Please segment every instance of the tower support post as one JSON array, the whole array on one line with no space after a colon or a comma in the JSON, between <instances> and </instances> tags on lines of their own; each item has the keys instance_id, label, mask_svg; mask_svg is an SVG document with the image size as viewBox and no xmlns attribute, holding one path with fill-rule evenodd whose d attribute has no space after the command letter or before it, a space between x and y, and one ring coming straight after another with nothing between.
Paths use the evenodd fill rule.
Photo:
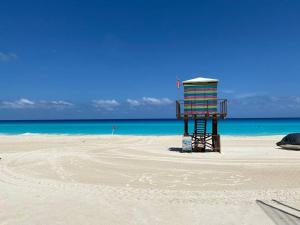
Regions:
<instances>
[{"instance_id":1,"label":"tower support post","mask_svg":"<svg viewBox=\"0 0 300 225\"><path fill-rule=\"evenodd\" d=\"M220 145L220 137L218 133L218 119L217 115L214 115L212 118L212 143L213 151L221 152Z\"/></svg>"},{"instance_id":2,"label":"tower support post","mask_svg":"<svg viewBox=\"0 0 300 225\"><path fill-rule=\"evenodd\" d=\"M218 135L218 119L216 115L215 114L212 118L212 134L214 135Z\"/></svg>"},{"instance_id":3,"label":"tower support post","mask_svg":"<svg viewBox=\"0 0 300 225\"><path fill-rule=\"evenodd\" d=\"M189 136L188 127L188 116L186 115L184 115L184 136Z\"/></svg>"}]
</instances>

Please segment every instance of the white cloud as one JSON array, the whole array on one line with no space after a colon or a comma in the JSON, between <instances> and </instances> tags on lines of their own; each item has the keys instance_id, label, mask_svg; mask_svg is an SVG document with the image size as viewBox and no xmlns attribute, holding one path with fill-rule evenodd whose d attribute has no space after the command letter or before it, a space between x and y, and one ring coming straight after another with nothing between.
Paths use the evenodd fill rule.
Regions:
<instances>
[{"instance_id":1,"label":"white cloud","mask_svg":"<svg viewBox=\"0 0 300 225\"><path fill-rule=\"evenodd\" d=\"M282 96L260 95L248 95L248 96L236 98L228 98L228 112L230 117L299 117L300 109L300 96Z\"/></svg>"},{"instance_id":2,"label":"white cloud","mask_svg":"<svg viewBox=\"0 0 300 225\"><path fill-rule=\"evenodd\" d=\"M234 107L250 107L253 109L260 110L264 110L272 112L272 110L276 110L280 109L284 110L295 109L300 109L300 97L296 96L274 96L262 95L258 95L256 96L249 96L232 99L229 101L232 105Z\"/></svg>"},{"instance_id":3,"label":"white cloud","mask_svg":"<svg viewBox=\"0 0 300 225\"><path fill-rule=\"evenodd\" d=\"M6 53L0 52L0 61L9 61L16 60L18 58L16 54L12 53Z\"/></svg>"},{"instance_id":4,"label":"white cloud","mask_svg":"<svg viewBox=\"0 0 300 225\"><path fill-rule=\"evenodd\" d=\"M300 104L300 97L296 96L295 96L291 98L294 98L294 101L299 104Z\"/></svg>"},{"instance_id":5,"label":"white cloud","mask_svg":"<svg viewBox=\"0 0 300 225\"><path fill-rule=\"evenodd\" d=\"M111 111L113 110L121 104L114 99L111 100L94 100L92 101L92 105L96 108L104 109L107 110Z\"/></svg>"},{"instance_id":6,"label":"white cloud","mask_svg":"<svg viewBox=\"0 0 300 225\"><path fill-rule=\"evenodd\" d=\"M172 104L173 102L173 101L167 98L161 98L161 99L150 97L143 97L142 100L145 104L156 105L161 105Z\"/></svg>"},{"instance_id":7,"label":"white cloud","mask_svg":"<svg viewBox=\"0 0 300 225\"><path fill-rule=\"evenodd\" d=\"M74 104L73 103L62 100L58 100L54 101L40 101L38 107L43 108L53 108L62 110L63 109L69 108L74 106Z\"/></svg>"},{"instance_id":8,"label":"white cloud","mask_svg":"<svg viewBox=\"0 0 300 225\"><path fill-rule=\"evenodd\" d=\"M21 100L13 101L3 101L1 104L1 108L7 108L18 109L29 108L33 108L35 106L35 102L29 100L24 98L19 99Z\"/></svg>"},{"instance_id":9,"label":"white cloud","mask_svg":"<svg viewBox=\"0 0 300 225\"><path fill-rule=\"evenodd\" d=\"M237 93L235 96L235 98L240 99L255 97L260 96L265 96L268 94L264 92L249 92L247 93Z\"/></svg>"},{"instance_id":10,"label":"white cloud","mask_svg":"<svg viewBox=\"0 0 300 225\"><path fill-rule=\"evenodd\" d=\"M37 101L33 101L25 98L21 98L21 99L14 101L4 101L0 102L0 108L11 109L19 109L38 108L57 108L61 109L71 107L75 104L65 101L61 100L53 101L43 101L45 100Z\"/></svg>"},{"instance_id":11,"label":"white cloud","mask_svg":"<svg viewBox=\"0 0 300 225\"><path fill-rule=\"evenodd\" d=\"M128 102L130 106L138 106L142 105L142 102L137 100L131 99L127 99L126 101Z\"/></svg>"},{"instance_id":12,"label":"white cloud","mask_svg":"<svg viewBox=\"0 0 300 225\"><path fill-rule=\"evenodd\" d=\"M159 98L147 97L143 97L143 98L139 100L133 99L128 99L126 100L129 105L132 106L151 105L165 105L172 104L173 102L173 101L167 98Z\"/></svg>"},{"instance_id":13,"label":"white cloud","mask_svg":"<svg viewBox=\"0 0 300 225\"><path fill-rule=\"evenodd\" d=\"M57 106L64 106L69 107L67 106L72 106L75 104L66 101L60 100L58 101L51 101L50 103Z\"/></svg>"}]
</instances>

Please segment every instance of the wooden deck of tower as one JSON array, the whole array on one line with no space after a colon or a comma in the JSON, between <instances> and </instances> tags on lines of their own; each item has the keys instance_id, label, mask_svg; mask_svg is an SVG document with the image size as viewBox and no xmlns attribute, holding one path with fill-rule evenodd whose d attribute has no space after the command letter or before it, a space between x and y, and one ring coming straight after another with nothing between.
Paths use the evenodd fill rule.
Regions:
<instances>
[{"instance_id":1,"label":"wooden deck of tower","mask_svg":"<svg viewBox=\"0 0 300 225\"><path fill-rule=\"evenodd\" d=\"M184 123L183 151L212 151L219 152L221 151L220 136L218 132L218 119L224 119L227 115L227 99L217 99L217 90L218 80L209 78L197 77L199 78L183 81L184 91L184 101L178 100L176 102L176 115L178 119L183 119ZM189 121L193 121L193 128L192 133L189 132Z\"/></svg>"}]
</instances>

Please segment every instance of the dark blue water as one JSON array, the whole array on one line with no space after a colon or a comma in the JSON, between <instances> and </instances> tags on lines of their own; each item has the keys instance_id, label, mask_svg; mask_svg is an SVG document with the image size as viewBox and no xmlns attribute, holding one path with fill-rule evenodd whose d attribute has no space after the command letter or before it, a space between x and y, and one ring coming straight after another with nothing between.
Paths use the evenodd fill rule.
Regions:
<instances>
[{"instance_id":1,"label":"dark blue water","mask_svg":"<svg viewBox=\"0 0 300 225\"><path fill-rule=\"evenodd\" d=\"M150 119L146 120L92 120L46 121L0 121L0 134L25 134L29 133L44 134L111 134L113 125L118 127L115 130L115 134L124 135L181 135L183 132L183 121L174 119ZM219 123L219 133L225 135L274 135L285 134L293 132L300 132L300 118L296 119L231 119L221 120Z\"/></svg>"}]
</instances>

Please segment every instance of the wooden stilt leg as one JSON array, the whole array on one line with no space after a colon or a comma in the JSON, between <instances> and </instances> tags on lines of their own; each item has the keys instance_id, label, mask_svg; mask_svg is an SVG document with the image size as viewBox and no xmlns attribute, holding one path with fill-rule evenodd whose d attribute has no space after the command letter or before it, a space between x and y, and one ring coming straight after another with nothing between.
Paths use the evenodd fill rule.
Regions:
<instances>
[{"instance_id":1,"label":"wooden stilt leg","mask_svg":"<svg viewBox=\"0 0 300 225\"><path fill-rule=\"evenodd\" d=\"M220 152L221 152L220 143L220 136L218 134L218 119L216 115L214 117L213 115L212 124L212 143L213 151Z\"/></svg>"},{"instance_id":2,"label":"wooden stilt leg","mask_svg":"<svg viewBox=\"0 0 300 225\"><path fill-rule=\"evenodd\" d=\"M184 136L188 136L189 135L188 130L188 117L186 116L184 116Z\"/></svg>"}]
</instances>

